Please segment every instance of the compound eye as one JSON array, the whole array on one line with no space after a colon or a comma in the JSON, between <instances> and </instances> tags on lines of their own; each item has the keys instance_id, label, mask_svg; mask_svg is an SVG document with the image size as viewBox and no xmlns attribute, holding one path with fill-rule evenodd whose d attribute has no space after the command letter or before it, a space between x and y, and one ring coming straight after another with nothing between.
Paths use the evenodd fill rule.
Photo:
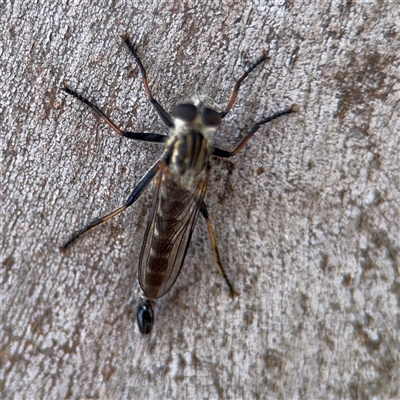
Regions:
<instances>
[{"instance_id":1,"label":"compound eye","mask_svg":"<svg viewBox=\"0 0 400 400\"><path fill-rule=\"evenodd\" d=\"M180 104L175 107L173 114L174 117L186 122L191 122L196 118L197 112L197 108L195 105L191 104Z\"/></svg>"},{"instance_id":2,"label":"compound eye","mask_svg":"<svg viewBox=\"0 0 400 400\"><path fill-rule=\"evenodd\" d=\"M208 108L204 108L203 113L203 121L206 126L215 127L220 125L221 121L221 117L219 113L212 109Z\"/></svg>"}]
</instances>

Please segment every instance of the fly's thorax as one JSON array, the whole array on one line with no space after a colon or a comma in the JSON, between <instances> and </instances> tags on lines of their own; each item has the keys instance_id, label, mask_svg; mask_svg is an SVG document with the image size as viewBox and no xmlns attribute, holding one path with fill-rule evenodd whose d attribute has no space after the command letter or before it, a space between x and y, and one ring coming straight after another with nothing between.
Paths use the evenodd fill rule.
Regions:
<instances>
[{"instance_id":1,"label":"fly's thorax","mask_svg":"<svg viewBox=\"0 0 400 400\"><path fill-rule=\"evenodd\" d=\"M186 124L183 126L177 127L167 146L170 158L170 165L171 178L182 187L188 189L192 187L198 182L203 179L207 171L211 154L211 148L209 140L203 133L196 129L190 124Z\"/></svg>"},{"instance_id":2,"label":"fly's thorax","mask_svg":"<svg viewBox=\"0 0 400 400\"><path fill-rule=\"evenodd\" d=\"M172 153L171 164L171 173L180 179L182 187L191 187L200 180L203 180L207 170L211 153L209 140L201 133L198 130L190 129L186 132L181 132L177 135L177 139L174 144Z\"/></svg>"},{"instance_id":3,"label":"fly's thorax","mask_svg":"<svg viewBox=\"0 0 400 400\"><path fill-rule=\"evenodd\" d=\"M195 104L181 104L176 107L174 111L174 121L175 129L173 134L167 145L166 155L169 159L169 164L172 179L183 188L191 189L198 182L204 179L209 167L209 161L211 154L211 147L208 134L216 129L219 125L221 121L221 117L218 112L203 105L201 101L196 101Z\"/></svg>"}]
</instances>

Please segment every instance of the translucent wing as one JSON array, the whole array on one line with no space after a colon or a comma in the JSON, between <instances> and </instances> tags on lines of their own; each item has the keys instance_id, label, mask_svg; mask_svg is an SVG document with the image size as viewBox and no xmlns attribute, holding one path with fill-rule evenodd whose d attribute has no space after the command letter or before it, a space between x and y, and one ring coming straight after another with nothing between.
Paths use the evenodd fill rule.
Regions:
<instances>
[{"instance_id":1,"label":"translucent wing","mask_svg":"<svg viewBox=\"0 0 400 400\"><path fill-rule=\"evenodd\" d=\"M208 177L208 173L204 173L204 179L194 183L190 190L183 188L171 179L169 167L165 165L158 173L154 180L155 186L154 199L149 221L146 230L139 263L139 283L145 295L150 299L155 299L161 297L171 288L178 276L183 264L193 231L204 196Z\"/></svg>"}]
</instances>

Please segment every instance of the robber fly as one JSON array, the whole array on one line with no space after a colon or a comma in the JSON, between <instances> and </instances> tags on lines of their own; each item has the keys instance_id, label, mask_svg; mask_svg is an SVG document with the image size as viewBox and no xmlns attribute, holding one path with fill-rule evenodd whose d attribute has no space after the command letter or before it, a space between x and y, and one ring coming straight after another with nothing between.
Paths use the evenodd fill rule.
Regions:
<instances>
[{"instance_id":1,"label":"robber fly","mask_svg":"<svg viewBox=\"0 0 400 400\"><path fill-rule=\"evenodd\" d=\"M141 71L143 84L150 102L163 122L172 131L170 136L153 133L126 132L120 129L95 105L68 87L65 81L62 90L76 98L85 104L117 133L127 138L155 143L166 143L164 152L160 159L151 167L131 193L124 205L105 216L94 221L74 234L62 247L64 249L84 233L122 213L136 201L153 180L154 186L153 202L140 255L138 273L140 287L142 292L137 311L137 319L140 332L147 334L151 331L154 321L153 302L169 291L180 273L199 212L205 219L209 233L214 260L220 274L224 276L231 293L234 291L223 269L218 252L215 238L204 198L210 173L210 156L226 158L236 155L262 125L279 117L293 112L293 105L262 120L254 125L233 151L227 151L214 147L210 142L210 135L218 126L234 105L241 84L251 71L268 58L264 53L248 70L243 73L235 83L228 105L223 112L218 112L206 106L202 101L180 104L176 106L171 117L153 96L148 83L147 73L127 33L121 38Z\"/></svg>"}]
</instances>

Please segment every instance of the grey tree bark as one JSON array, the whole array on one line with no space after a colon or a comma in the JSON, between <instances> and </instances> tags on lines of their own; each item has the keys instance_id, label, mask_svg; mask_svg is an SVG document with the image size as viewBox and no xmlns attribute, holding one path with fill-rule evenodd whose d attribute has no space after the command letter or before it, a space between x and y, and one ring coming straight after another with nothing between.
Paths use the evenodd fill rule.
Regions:
<instances>
[{"instance_id":1,"label":"grey tree bark","mask_svg":"<svg viewBox=\"0 0 400 400\"><path fill-rule=\"evenodd\" d=\"M395 2L324 2L312 5L299 2L232 1L50 2L40 0L29 2L5 0L0 7L1 39L1 233L1 378L3 399L64 398L150 399L399 398L399 185L399 53L399 8ZM207 96L210 105L224 109L234 80L266 48L272 59L252 74L242 88L237 103L214 139L219 148L232 149L253 122L294 102L299 112L263 127L239 155L227 161L215 159L206 199L226 271L239 294L232 300L215 268L204 221L199 219L182 273L171 291L157 302L155 327L149 336L139 334L134 315L138 293L137 263L152 196L150 190L125 214L83 237L64 255L58 246L82 225L121 206L133 187L163 151L160 146L121 139L83 105L59 91L64 80L103 109L121 127L136 131L168 133L147 101L139 73L119 36L127 31L135 41L148 71L154 95L168 110L198 94Z\"/></svg>"}]
</instances>

